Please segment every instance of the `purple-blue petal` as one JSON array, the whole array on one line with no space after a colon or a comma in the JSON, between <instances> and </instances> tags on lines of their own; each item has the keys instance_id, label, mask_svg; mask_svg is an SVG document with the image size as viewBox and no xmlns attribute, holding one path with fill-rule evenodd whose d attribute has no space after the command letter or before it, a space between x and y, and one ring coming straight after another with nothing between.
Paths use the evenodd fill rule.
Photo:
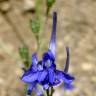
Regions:
<instances>
[{"instance_id":1,"label":"purple-blue petal","mask_svg":"<svg viewBox=\"0 0 96 96\"><path fill-rule=\"evenodd\" d=\"M66 83L71 83L75 78L72 76L68 74L58 70L56 70L56 74L57 78L62 80Z\"/></svg>"},{"instance_id":2,"label":"purple-blue petal","mask_svg":"<svg viewBox=\"0 0 96 96\"><path fill-rule=\"evenodd\" d=\"M48 74L46 70L45 70L38 72L38 81L40 82L44 81L45 77L46 79L47 74Z\"/></svg>"},{"instance_id":3,"label":"purple-blue petal","mask_svg":"<svg viewBox=\"0 0 96 96\"><path fill-rule=\"evenodd\" d=\"M36 72L37 70L37 66L38 60L36 56L36 53L33 53L32 58L32 63L29 68L28 70L33 71L31 72Z\"/></svg>"},{"instance_id":4,"label":"purple-blue petal","mask_svg":"<svg viewBox=\"0 0 96 96\"><path fill-rule=\"evenodd\" d=\"M65 90L70 90L74 89L74 86L71 84L64 83L64 86L63 86Z\"/></svg>"},{"instance_id":5,"label":"purple-blue petal","mask_svg":"<svg viewBox=\"0 0 96 96\"><path fill-rule=\"evenodd\" d=\"M32 62L33 66L35 64L37 64L38 60L36 54L37 53L33 53L32 58Z\"/></svg>"},{"instance_id":6,"label":"purple-blue petal","mask_svg":"<svg viewBox=\"0 0 96 96\"><path fill-rule=\"evenodd\" d=\"M49 68L48 71L49 75L48 73L49 81L51 83L52 85L55 80L55 73L53 69Z\"/></svg>"},{"instance_id":7,"label":"purple-blue petal","mask_svg":"<svg viewBox=\"0 0 96 96\"><path fill-rule=\"evenodd\" d=\"M51 51L54 57L55 57L55 53L56 41L56 30L57 18L57 13L55 11L53 14L53 23L51 36L49 47L49 48Z\"/></svg>"},{"instance_id":8,"label":"purple-blue petal","mask_svg":"<svg viewBox=\"0 0 96 96\"><path fill-rule=\"evenodd\" d=\"M37 65L30 65L32 66L28 69L32 72L37 72L38 70L38 69Z\"/></svg>"},{"instance_id":9,"label":"purple-blue petal","mask_svg":"<svg viewBox=\"0 0 96 96\"><path fill-rule=\"evenodd\" d=\"M32 91L35 86L36 83L34 81L33 83L28 85L27 90L27 95L31 95Z\"/></svg>"},{"instance_id":10,"label":"purple-blue petal","mask_svg":"<svg viewBox=\"0 0 96 96\"><path fill-rule=\"evenodd\" d=\"M43 96L43 94L41 90L40 90L36 85L34 89L35 91L37 96Z\"/></svg>"},{"instance_id":11,"label":"purple-blue petal","mask_svg":"<svg viewBox=\"0 0 96 96\"><path fill-rule=\"evenodd\" d=\"M44 89L45 90L49 89L49 85L47 83L42 85Z\"/></svg>"},{"instance_id":12,"label":"purple-blue petal","mask_svg":"<svg viewBox=\"0 0 96 96\"><path fill-rule=\"evenodd\" d=\"M61 83L61 81L59 80L55 80L53 84L53 86L55 86Z\"/></svg>"},{"instance_id":13,"label":"purple-blue petal","mask_svg":"<svg viewBox=\"0 0 96 96\"><path fill-rule=\"evenodd\" d=\"M55 59L55 58L51 51L52 50L46 50L48 51L44 53L42 57L43 57L43 60L44 62L48 60L48 59L52 61L53 63Z\"/></svg>"},{"instance_id":14,"label":"purple-blue petal","mask_svg":"<svg viewBox=\"0 0 96 96\"><path fill-rule=\"evenodd\" d=\"M22 81L26 83L31 83L37 80L38 76L38 75L37 71L36 73L29 72L25 72L21 78Z\"/></svg>"},{"instance_id":15,"label":"purple-blue petal","mask_svg":"<svg viewBox=\"0 0 96 96\"><path fill-rule=\"evenodd\" d=\"M43 69L43 62L41 61L39 61L37 65L38 71L42 71Z\"/></svg>"},{"instance_id":16,"label":"purple-blue petal","mask_svg":"<svg viewBox=\"0 0 96 96\"><path fill-rule=\"evenodd\" d=\"M63 74L68 81L69 82L71 83L74 79L75 81L75 78L69 74L65 73L63 73Z\"/></svg>"}]
</instances>

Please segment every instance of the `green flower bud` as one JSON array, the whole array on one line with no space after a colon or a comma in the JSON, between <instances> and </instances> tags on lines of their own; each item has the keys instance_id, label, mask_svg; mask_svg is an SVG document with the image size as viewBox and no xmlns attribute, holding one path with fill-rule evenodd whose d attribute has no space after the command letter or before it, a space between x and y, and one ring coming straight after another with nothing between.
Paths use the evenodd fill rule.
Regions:
<instances>
[{"instance_id":1,"label":"green flower bud","mask_svg":"<svg viewBox=\"0 0 96 96\"><path fill-rule=\"evenodd\" d=\"M55 2L55 0L45 0L48 2L46 2L48 7L52 7L52 6Z\"/></svg>"},{"instance_id":2,"label":"green flower bud","mask_svg":"<svg viewBox=\"0 0 96 96\"><path fill-rule=\"evenodd\" d=\"M47 9L46 12L47 17L52 6L55 2L55 0L46 0Z\"/></svg>"},{"instance_id":3,"label":"green flower bud","mask_svg":"<svg viewBox=\"0 0 96 96\"><path fill-rule=\"evenodd\" d=\"M36 36L39 35L40 29L40 19L36 17L35 17L31 20L30 24L31 22L31 27L32 31Z\"/></svg>"},{"instance_id":4,"label":"green flower bud","mask_svg":"<svg viewBox=\"0 0 96 96\"><path fill-rule=\"evenodd\" d=\"M30 67L29 66L29 51L28 47L24 46L22 47L20 47L19 50L19 54L26 68Z\"/></svg>"}]
</instances>

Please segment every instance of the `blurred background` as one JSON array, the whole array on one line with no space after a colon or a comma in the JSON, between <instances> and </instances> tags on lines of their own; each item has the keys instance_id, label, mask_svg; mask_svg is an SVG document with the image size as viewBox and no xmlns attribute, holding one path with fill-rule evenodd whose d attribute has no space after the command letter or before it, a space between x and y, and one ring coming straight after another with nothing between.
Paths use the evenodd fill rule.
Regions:
<instances>
[{"instance_id":1,"label":"blurred background","mask_svg":"<svg viewBox=\"0 0 96 96\"><path fill-rule=\"evenodd\" d=\"M62 92L64 95L62 96L96 96L96 44L96 0L56 0L56 1L50 12L50 15L48 19L47 18L47 23L43 30L42 37L46 43L47 44L48 44L50 36L52 25L52 13L54 10L57 11L58 15L57 34L57 46L56 50L57 54L56 60L58 68L62 70L64 69L65 60L66 58L66 54L65 47L69 45L70 51L70 68L69 72L75 76L76 80L74 81L75 89L71 91L62 91L60 88L56 88L56 95L54 96L59 96L58 94ZM25 43L26 43L30 50L30 54L35 51L37 46L35 38L31 31L29 23L29 20L34 16L35 12L35 0L0 0L0 96L25 96L24 93L24 89L23 91L24 84L20 81L19 77L21 76L22 72L21 68L20 67L22 63L19 59L18 50L18 49L21 45L22 41L19 36L20 34L22 38L23 38ZM46 8L45 4L45 0L41 0L42 4L41 8L42 12L41 10L42 17L43 15L45 19L45 13L44 13Z\"/></svg>"}]
</instances>

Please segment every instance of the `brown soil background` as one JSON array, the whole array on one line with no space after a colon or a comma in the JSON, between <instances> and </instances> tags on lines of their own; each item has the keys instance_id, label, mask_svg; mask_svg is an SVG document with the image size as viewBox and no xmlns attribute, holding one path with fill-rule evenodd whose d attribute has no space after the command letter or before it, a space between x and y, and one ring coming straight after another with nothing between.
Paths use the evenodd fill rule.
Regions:
<instances>
[{"instance_id":1,"label":"brown soil background","mask_svg":"<svg viewBox=\"0 0 96 96\"><path fill-rule=\"evenodd\" d=\"M53 7L50 13L51 15L54 10L56 10L58 14L57 39L57 60L56 58L58 68L59 68L63 69L64 67L66 53L65 52L65 46L69 46L70 47L71 55L70 59L71 57L70 73L74 75L76 79L74 82L75 88L73 91L64 91L65 96L96 96L96 45L96 0L56 0L56 2ZM18 60L18 49L20 45L21 47L21 42L18 38L18 37L16 33L19 32L24 39L26 43L30 48L30 53L34 52L36 49L36 41L30 29L29 23L29 19L32 18L31 13L27 12L23 13L22 8L23 1L21 0L10 0L6 2L4 0L0 0L0 51L0 96L21 96L21 95L25 96L23 92L23 84L19 79L20 76L22 72L19 65L22 63ZM42 36L44 40L48 43L49 38L51 30L52 20L50 16L47 22L47 23ZM42 16L44 16L44 11L43 13L42 11ZM11 8L6 8L9 6ZM43 11L45 10L44 8L43 6Z\"/></svg>"}]
</instances>

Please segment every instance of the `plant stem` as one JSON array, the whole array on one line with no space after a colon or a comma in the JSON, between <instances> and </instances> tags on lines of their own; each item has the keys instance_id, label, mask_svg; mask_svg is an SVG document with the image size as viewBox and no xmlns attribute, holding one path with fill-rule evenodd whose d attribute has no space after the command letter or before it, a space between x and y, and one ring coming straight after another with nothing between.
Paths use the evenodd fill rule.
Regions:
<instances>
[{"instance_id":1,"label":"plant stem","mask_svg":"<svg viewBox=\"0 0 96 96\"><path fill-rule=\"evenodd\" d=\"M53 87L51 87L51 92L50 96L52 96L54 91Z\"/></svg>"},{"instance_id":2,"label":"plant stem","mask_svg":"<svg viewBox=\"0 0 96 96\"><path fill-rule=\"evenodd\" d=\"M51 96L49 94L49 89L46 90L47 96Z\"/></svg>"},{"instance_id":3,"label":"plant stem","mask_svg":"<svg viewBox=\"0 0 96 96\"><path fill-rule=\"evenodd\" d=\"M37 45L37 52L39 52L40 48L40 42L39 35L34 36L36 37Z\"/></svg>"}]
</instances>

